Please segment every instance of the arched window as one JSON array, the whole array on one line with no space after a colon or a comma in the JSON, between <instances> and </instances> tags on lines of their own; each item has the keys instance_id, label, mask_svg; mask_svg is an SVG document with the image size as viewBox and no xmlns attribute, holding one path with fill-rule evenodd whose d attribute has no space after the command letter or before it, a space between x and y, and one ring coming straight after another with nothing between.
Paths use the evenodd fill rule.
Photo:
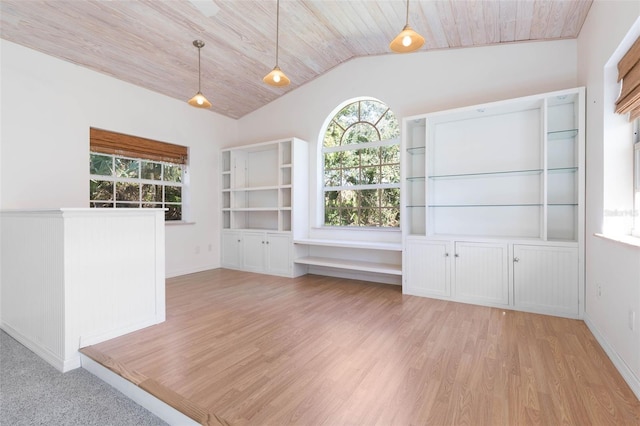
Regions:
<instances>
[{"instance_id":1,"label":"arched window","mask_svg":"<svg viewBox=\"0 0 640 426\"><path fill-rule=\"evenodd\" d=\"M322 151L323 155L323 168L324 226L399 227L400 215L400 171L399 136L400 132L397 119L391 110L382 102L372 99L357 100L345 106L331 119L325 131Z\"/></svg>"}]
</instances>

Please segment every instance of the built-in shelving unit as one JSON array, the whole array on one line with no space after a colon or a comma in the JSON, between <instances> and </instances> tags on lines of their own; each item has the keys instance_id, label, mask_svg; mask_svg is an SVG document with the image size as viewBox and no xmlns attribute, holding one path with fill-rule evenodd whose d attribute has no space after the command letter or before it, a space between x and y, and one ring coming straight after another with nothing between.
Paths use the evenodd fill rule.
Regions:
<instances>
[{"instance_id":1,"label":"built-in shelving unit","mask_svg":"<svg viewBox=\"0 0 640 426\"><path fill-rule=\"evenodd\" d=\"M404 118L403 127L402 171L403 175L403 241L406 247L404 289L408 293L444 297L473 302L519 307L515 289L525 290L514 283L514 274L525 260L513 254L519 252L535 257L532 250L524 250L519 243L554 249L537 256L538 267L543 258L552 263L550 252L560 253L558 247L562 246L577 257L583 254L584 199L584 90L579 88ZM482 290L476 294L467 289L461 279L474 271L464 269L462 265L482 264L461 258L458 247L464 247L468 256L485 256L501 265L490 278L494 283L502 280L502 271L509 275L504 289L496 290L494 296L483 298ZM525 308L547 313L559 312L564 315L578 317L582 311L583 289L584 271L577 271L575 280L567 284L576 290L570 307L565 297L561 310L550 301L543 303L536 309L529 299ZM446 268L431 278L427 272L422 270L425 260L420 257L428 257L435 270L441 269L446 256ZM562 251L562 258L571 269L575 264L568 261L567 251ZM450 285L428 283L429 280L451 280ZM448 246L438 245L434 241L448 241ZM468 247L464 242L481 245Z\"/></svg>"},{"instance_id":2,"label":"built-in shelving unit","mask_svg":"<svg viewBox=\"0 0 640 426\"><path fill-rule=\"evenodd\" d=\"M221 194L223 243L222 265L231 268L250 270L288 276L296 274L292 259L291 235L295 229L304 230L308 227L308 177L306 170L308 159L307 143L296 138L287 139L224 149L221 153ZM274 246L277 246L284 263L276 259ZM301 214L296 214L295 206L303 210ZM288 243L283 245L284 237L288 238Z\"/></svg>"}]
</instances>

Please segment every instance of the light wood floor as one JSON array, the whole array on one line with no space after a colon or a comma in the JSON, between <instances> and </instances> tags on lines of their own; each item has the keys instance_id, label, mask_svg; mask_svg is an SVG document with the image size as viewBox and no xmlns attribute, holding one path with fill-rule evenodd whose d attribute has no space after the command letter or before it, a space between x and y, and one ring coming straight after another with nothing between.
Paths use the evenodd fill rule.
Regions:
<instances>
[{"instance_id":1,"label":"light wood floor","mask_svg":"<svg viewBox=\"0 0 640 426\"><path fill-rule=\"evenodd\" d=\"M443 425L448 424L497 425L539 424L544 425L640 425L640 404L582 321L503 310L402 295L399 287L310 275L295 280L220 269L167 280L167 322L82 350L87 354L204 424L299 425Z\"/></svg>"}]
</instances>

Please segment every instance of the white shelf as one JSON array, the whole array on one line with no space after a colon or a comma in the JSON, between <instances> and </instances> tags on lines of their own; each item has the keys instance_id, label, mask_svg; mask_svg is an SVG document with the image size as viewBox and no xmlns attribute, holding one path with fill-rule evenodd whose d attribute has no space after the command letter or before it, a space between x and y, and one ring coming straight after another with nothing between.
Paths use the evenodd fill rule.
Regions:
<instances>
[{"instance_id":1,"label":"white shelf","mask_svg":"<svg viewBox=\"0 0 640 426\"><path fill-rule=\"evenodd\" d=\"M541 240L561 239L578 241L583 189L583 161L581 157L584 142L583 125L580 116L582 98L578 89L570 89L560 96L560 92L544 94L404 118L403 159L404 181L403 231L408 235L473 234L514 238L537 237ZM424 156L413 155L426 151Z\"/></svg>"},{"instance_id":2,"label":"white shelf","mask_svg":"<svg viewBox=\"0 0 640 426\"><path fill-rule=\"evenodd\" d=\"M234 211L245 212L249 212L256 211L254 212L265 211L275 211L282 210L281 208L275 207L243 207L239 208L231 208L227 210Z\"/></svg>"},{"instance_id":3,"label":"white shelf","mask_svg":"<svg viewBox=\"0 0 640 426\"><path fill-rule=\"evenodd\" d=\"M353 270L367 272L379 273L395 275L402 275L402 270L401 265L368 262L353 260L347 260L331 258L309 256L296 259L294 262L300 264Z\"/></svg>"},{"instance_id":4,"label":"white shelf","mask_svg":"<svg viewBox=\"0 0 640 426\"><path fill-rule=\"evenodd\" d=\"M402 251L402 245L398 243L364 242L316 239L296 239L293 244L335 247L359 249L382 250L397 251Z\"/></svg>"},{"instance_id":5,"label":"white shelf","mask_svg":"<svg viewBox=\"0 0 640 426\"><path fill-rule=\"evenodd\" d=\"M230 191L240 192L245 191L260 191L275 190L279 188L281 188L281 186L264 186L262 187L241 187L231 188Z\"/></svg>"}]
</instances>

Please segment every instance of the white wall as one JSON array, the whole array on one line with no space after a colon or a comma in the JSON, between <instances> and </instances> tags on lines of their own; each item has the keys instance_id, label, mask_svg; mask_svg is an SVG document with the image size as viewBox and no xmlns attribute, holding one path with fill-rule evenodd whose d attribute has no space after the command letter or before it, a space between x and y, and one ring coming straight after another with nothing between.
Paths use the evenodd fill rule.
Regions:
<instances>
[{"instance_id":1,"label":"white wall","mask_svg":"<svg viewBox=\"0 0 640 426\"><path fill-rule=\"evenodd\" d=\"M640 399L640 288L640 248L594 236L595 232L613 234L628 232L630 221L629 215L632 198L632 160L631 129L624 118L612 112L618 92L616 62L640 34L640 1L594 1L578 40L578 81L587 87L587 122L586 237L586 290L585 321ZM635 312L635 325L630 324L630 315ZM616 209L621 215L611 216Z\"/></svg>"},{"instance_id":2,"label":"white wall","mask_svg":"<svg viewBox=\"0 0 640 426\"><path fill-rule=\"evenodd\" d=\"M0 209L26 209L88 207L89 185L89 127L95 127L187 146L190 157L190 204L189 225L166 225L166 273L171 276L219 267L219 215L217 191L218 183L218 149L235 141L238 122L209 111L195 109L184 102L170 98L3 40L0 45L2 57L1 74ZM185 92L185 101L193 94Z\"/></svg>"},{"instance_id":3,"label":"white wall","mask_svg":"<svg viewBox=\"0 0 640 426\"><path fill-rule=\"evenodd\" d=\"M339 104L356 97L371 96L388 104L400 120L406 116L574 87L577 85L577 58L576 40L522 43L472 48L431 51L403 55L393 54L355 59L339 66L328 73L239 120L239 143L248 143L296 135L310 143L310 187L311 210L310 224L320 224L322 204L319 200L318 181L318 139L325 120ZM372 239L400 242L400 233L353 232L347 238L341 230L342 238L359 239ZM326 232L320 235L321 230L315 230L316 237L329 237ZM281 64L285 72L287 64Z\"/></svg>"}]
</instances>

